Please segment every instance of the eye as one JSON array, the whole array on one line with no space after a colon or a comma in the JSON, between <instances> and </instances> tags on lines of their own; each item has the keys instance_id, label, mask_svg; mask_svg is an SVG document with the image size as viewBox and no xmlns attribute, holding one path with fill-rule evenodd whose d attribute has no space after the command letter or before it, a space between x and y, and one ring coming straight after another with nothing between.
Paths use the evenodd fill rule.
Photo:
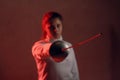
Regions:
<instances>
[{"instance_id":1,"label":"eye","mask_svg":"<svg viewBox=\"0 0 120 80\"><path fill-rule=\"evenodd\" d=\"M57 28L61 27L60 26L60 24L57 24Z\"/></svg>"},{"instance_id":2,"label":"eye","mask_svg":"<svg viewBox=\"0 0 120 80\"><path fill-rule=\"evenodd\" d=\"M48 29L54 30L56 28L52 25L48 27L50 28Z\"/></svg>"}]
</instances>

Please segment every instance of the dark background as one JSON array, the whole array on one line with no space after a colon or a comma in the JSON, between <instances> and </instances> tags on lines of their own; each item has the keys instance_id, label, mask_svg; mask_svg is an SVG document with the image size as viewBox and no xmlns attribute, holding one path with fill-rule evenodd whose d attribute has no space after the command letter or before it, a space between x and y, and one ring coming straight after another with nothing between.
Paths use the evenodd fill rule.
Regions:
<instances>
[{"instance_id":1,"label":"dark background","mask_svg":"<svg viewBox=\"0 0 120 80\"><path fill-rule=\"evenodd\" d=\"M76 56L77 58L80 75L81 80L120 80L119 73L120 75L120 34L120 4L119 0L0 0L0 80L37 80L37 71L35 62L33 56L32 58L31 48L34 42L40 39L41 33L41 20L44 13L50 11L56 11L62 14L64 18L64 29L63 34L64 40L71 42L73 44L84 40L98 33L103 33L103 36L79 47L75 48Z\"/></svg>"}]
</instances>

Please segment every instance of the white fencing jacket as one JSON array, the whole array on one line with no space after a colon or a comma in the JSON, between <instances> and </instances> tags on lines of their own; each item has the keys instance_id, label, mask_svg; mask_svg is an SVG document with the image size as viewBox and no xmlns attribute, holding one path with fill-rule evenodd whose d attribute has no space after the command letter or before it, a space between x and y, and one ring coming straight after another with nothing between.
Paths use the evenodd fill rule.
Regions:
<instances>
[{"instance_id":1,"label":"white fencing jacket","mask_svg":"<svg viewBox=\"0 0 120 80\"><path fill-rule=\"evenodd\" d=\"M76 60L74 50L73 52L73 48L71 48L69 53L67 57L61 62L55 62L52 58L49 53L49 51L50 45L55 41L41 40L36 42L35 43L32 48L32 54L36 62L38 73L38 80L79 80L79 74ZM71 46L71 44L65 41L68 46ZM62 38L58 39L61 40L62 40Z\"/></svg>"}]
</instances>

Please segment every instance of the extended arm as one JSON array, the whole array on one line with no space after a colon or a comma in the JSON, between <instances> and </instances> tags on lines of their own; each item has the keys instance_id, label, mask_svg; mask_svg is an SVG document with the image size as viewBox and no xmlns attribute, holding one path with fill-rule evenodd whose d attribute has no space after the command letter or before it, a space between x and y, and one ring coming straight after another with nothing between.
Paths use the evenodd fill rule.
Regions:
<instances>
[{"instance_id":1,"label":"extended arm","mask_svg":"<svg viewBox=\"0 0 120 80\"><path fill-rule=\"evenodd\" d=\"M50 56L49 51L49 49L51 45L51 43L41 44L43 43L35 43L32 48L32 52L33 56L39 59L43 59L49 57Z\"/></svg>"}]
</instances>

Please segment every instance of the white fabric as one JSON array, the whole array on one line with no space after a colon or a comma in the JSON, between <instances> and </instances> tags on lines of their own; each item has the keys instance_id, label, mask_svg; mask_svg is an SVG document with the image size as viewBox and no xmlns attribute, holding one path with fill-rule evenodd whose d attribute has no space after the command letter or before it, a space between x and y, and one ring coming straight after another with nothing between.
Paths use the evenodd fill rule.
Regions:
<instances>
[{"instance_id":1,"label":"white fabric","mask_svg":"<svg viewBox=\"0 0 120 80\"><path fill-rule=\"evenodd\" d=\"M56 62L50 57L49 52L49 48L53 41L43 40L39 40L41 41L37 41L33 46L32 49L32 53L35 59L37 65L38 73L38 80L79 80L79 74L77 65L75 57L75 54L72 48L71 47L70 52L68 56L63 61L58 63ZM68 46L71 46L71 44L65 41ZM62 40L62 36L61 38L58 40Z\"/></svg>"}]
</instances>

